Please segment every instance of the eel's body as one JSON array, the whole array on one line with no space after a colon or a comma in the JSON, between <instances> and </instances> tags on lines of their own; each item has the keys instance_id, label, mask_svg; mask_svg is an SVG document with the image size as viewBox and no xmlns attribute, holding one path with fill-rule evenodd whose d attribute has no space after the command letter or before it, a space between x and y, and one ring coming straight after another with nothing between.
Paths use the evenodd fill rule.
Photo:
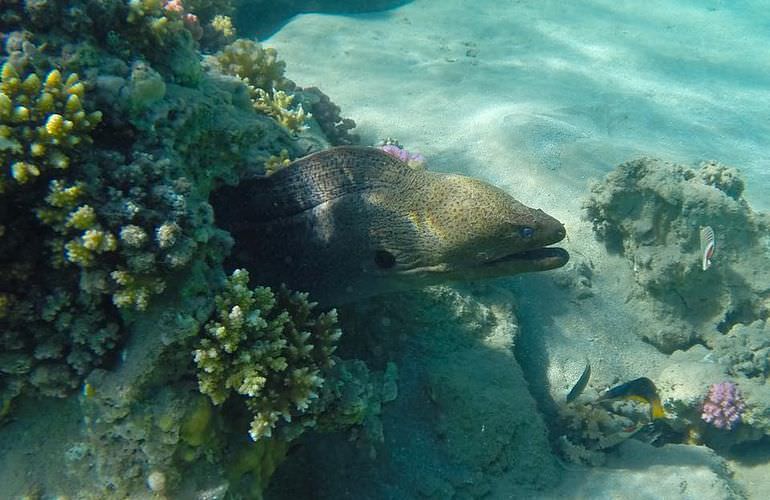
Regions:
<instances>
[{"instance_id":1,"label":"eel's body","mask_svg":"<svg viewBox=\"0 0 770 500\"><path fill-rule=\"evenodd\" d=\"M414 169L376 148L338 147L306 156L268 177L243 180L237 187L225 187L218 190L213 201L218 224L231 232L236 242L231 264L249 269L256 284L277 285L284 282L289 288L310 292L313 299L325 304L339 304L392 291L414 288L451 281L481 279L556 268L567 263L568 253L561 248L544 248L563 239L566 231L561 223L542 211L525 206L500 189L470 177Z\"/></svg>"}]
</instances>

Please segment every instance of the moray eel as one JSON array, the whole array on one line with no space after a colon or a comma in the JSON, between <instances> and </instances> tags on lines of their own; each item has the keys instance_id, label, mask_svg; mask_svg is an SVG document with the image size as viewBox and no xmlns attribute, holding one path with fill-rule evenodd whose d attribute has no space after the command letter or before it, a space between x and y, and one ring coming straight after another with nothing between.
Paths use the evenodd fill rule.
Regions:
<instances>
[{"instance_id":1,"label":"moray eel","mask_svg":"<svg viewBox=\"0 0 770 500\"><path fill-rule=\"evenodd\" d=\"M305 156L270 176L242 179L236 187L220 187L212 198L217 224L231 232L236 242L229 265L248 268L257 284L277 285L283 283L292 289L308 291L321 304L337 305L388 292L462 280L484 279L562 267L570 258L565 249L546 247L565 238L564 225L544 212L521 204L501 189L469 177L415 169L376 148L346 146L333 148Z\"/></svg>"}]
</instances>

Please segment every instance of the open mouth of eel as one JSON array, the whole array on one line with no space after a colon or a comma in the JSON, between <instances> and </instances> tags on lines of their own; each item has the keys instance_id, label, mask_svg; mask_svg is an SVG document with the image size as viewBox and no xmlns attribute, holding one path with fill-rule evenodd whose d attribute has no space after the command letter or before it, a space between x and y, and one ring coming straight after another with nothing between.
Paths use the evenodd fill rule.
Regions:
<instances>
[{"instance_id":1,"label":"open mouth of eel","mask_svg":"<svg viewBox=\"0 0 770 500\"><path fill-rule=\"evenodd\" d=\"M508 264L528 264L537 269L552 269L561 267L567 263L569 259L569 253L561 247L544 247L536 249L513 253L485 262L483 266L504 266Z\"/></svg>"}]
</instances>

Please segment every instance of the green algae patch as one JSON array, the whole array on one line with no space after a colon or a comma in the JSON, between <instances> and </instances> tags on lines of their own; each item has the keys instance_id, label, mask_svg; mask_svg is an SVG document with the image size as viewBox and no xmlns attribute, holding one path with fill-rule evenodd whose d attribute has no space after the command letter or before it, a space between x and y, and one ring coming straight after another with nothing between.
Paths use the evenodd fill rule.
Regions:
<instances>
[{"instance_id":1,"label":"green algae patch","mask_svg":"<svg viewBox=\"0 0 770 500\"><path fill-rule=\"evenodd\" d=\"M233 460L227 468L226 475L231 484L240 484L241 491L249 494L250 498L259 499L263 498L262 492L266 487L270 478L276 469L284 459L289 447L289 442L279 439L267 439L252 443L248 443L244 448L237 452Z\"/></svg>"},{"instance_id":2,"label":"green algae patch","mask_svg":"<svg viewBox=\"0 0 770 500\"><path fill-rule=\"evenodd\" d=\"M213 411L212 406L205 397L200 397L191 407L182 424L180 431L180 435L183 441L190 446L197 447L202 445L212 437L213 433L212 421Z\"/></svg>"}]
</instances>

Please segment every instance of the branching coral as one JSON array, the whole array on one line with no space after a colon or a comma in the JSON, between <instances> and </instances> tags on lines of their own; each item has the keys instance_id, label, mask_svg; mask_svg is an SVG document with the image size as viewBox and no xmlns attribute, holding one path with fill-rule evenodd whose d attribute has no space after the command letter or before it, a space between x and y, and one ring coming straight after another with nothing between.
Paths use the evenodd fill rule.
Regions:
<instances>
[{"instance_id":1,"label":"branching coral","mask_svg":"<svg viewBox=\"0 0 770 500\"><path fill-rule=\"evenodd\" d=\"M267 175L271 175L281 169L286 167L291 164L291 160L289 156L288 150L284 149L280 151L279 155L272 155L265 163L265 172Z\"/></svg>"},{"instance_id":2,"label":"branching coral","mask_svg":"<svg viewBox=\"0 0 770 500\"><path fill-rule=\"evenodd\" d=\"M213 217L205 202L198 202L199 213L194 213L189 198L189 185L184 178L170 179L168 161L154 161L149 157L139 155L134 163L115 167L105 174L101 183L91 180L87 190L83 180L68 185L59 180L52 180L45 205L36 210L38 219L52 228L61 238L52 242L54 264L59 265L74 264L82 269L81 287L86 293L97 295L111 293L114 305L142 310L148 306L150 297L163 291L166 285L162 277L168 271L180 269L190 261L198 244L193 237L193 228L213 224ZM111 254L109 259L99 259L100 254Z\"/></svg>"},{"instance_id":3,"label":"branching coral","mask_svg":"<svg viewBox=\"0 0 770 500\"><path fill-rule=\"evenodd\" d=\"M706 422L720 429L732 430L740 421L745 410L745 405L740 391L734 382L724 381L719 383L715 383L710 386L708 394L705 399L702 408L701 418Z\"/></svg>"},{"instance_id":4,"label":"branching coral","mask_svg":"<svg viewBox=\"0 0 770 500\"><path fill-rule=\"evenodd\" d=\"M259 44L253 41L245 39L239 39L228 45L213 58L222 73L242 78L255 88L267 91L278 90L290 91L295 88L295 84L284 76L286 63L278 59L277 52L272 48L264 48Z\"/></svg>"},{"instance_id":5,"label":"branching coral","mask_svg":"<svg viewBox=\"0 0 770 500\"><path fill-rule=\"evenodd\" d=\"M66 169L70 164L70 156L77 146L91 142L90 133L101 120L101 112L86 113L82 105L85 87L76 74L70 74L65 77L55 69L41 76L33 72L23 78L12 63L6 62L0 71L0 161L4 170L0 179L0 192L5 191L11 178L21 185L40 177L43 170Z\"/></svg>"},{"instance_id":6,"label":"branching coral","mask_svg":"<svg viewBox=\"0 0 770 500\"><path fill-rule=\"evenodd\" d=\"M303 129L305 121L309 116L304 110L301 104L293 107L294 96L287 94L281 90L269 92L259 88L253 88L253 103L255 109L273 118L284 127L292 132L296 132Z\"/></svg>"},{"instance_id":7,"label":"branching coral","mask_svg":"<svg viewBox=\"0 0 770 500\"><path fill-rule=\"evenodd\" d=\"M97 255L115 250L116 238L101 227L93 206L89 204L85 184L76 181L92 140L91 133L101 119L101 111L87 113L84 109L85 85L75 73L64 76L57 69L46 72L20 71L11 61L5 61L0 76L0 155L4 170L0 175L0 226L4 227L0 239L0 287L3 291L0 331L0 352L8 356L0 367L7 375L0 383L0 397L14 397L29 383L45 395L63 395L78 385L78 379L94 366L115 343L118 329L109 314L99 310L99 299L92 296L77 296L77 272L64 267L72 262L87 268L93 264ZM11 374L6 371L10 365L16 366Z\"/></svg>"},{"instance_id":8,"label":"branching coral","mask_svg":"<svg viewBox=\"0 0 770 500\"><path fill-rule=\"evenodd\" d=\"M280 423L291 433L301 432L302 428L315 423L313 405L324 382L323 371L335 364L331 356L341 333L336 326L336 314L334 310L314 316L312 310L316 304L308 302L306 294L290 292L283 287L276 292L264 287L250 289L248 285L249 275L246 270L236 270L228 280L223 292L216 297L216 317L205 325L203 337L194 353L201 392L210 396L215 404L220 405L234 393L244 397L246 405L253 415L249 433L253 440L269 437Z\"/></svg>"},{"instance_id":9,"label":"branching coral","mask_svg":"<svg viewBox=\"0 0 770 500\"><path fill-rule=\"evenodd\" d=\"M297 132L303 128L305 120L311 116L305 112L301 103L295 106L293 94L287 94L286 91L292 91L295 87L295 83L284 77L285 65L283 61L278 60L276 51L271 48L263 48L255 42L243 39L239 39L225 47L222 51L213 58L214 63L222 73L241 78L251 91L254 108L258 111L272 117L285 128L293 132Z\"/></svg>"}]
</instances>

